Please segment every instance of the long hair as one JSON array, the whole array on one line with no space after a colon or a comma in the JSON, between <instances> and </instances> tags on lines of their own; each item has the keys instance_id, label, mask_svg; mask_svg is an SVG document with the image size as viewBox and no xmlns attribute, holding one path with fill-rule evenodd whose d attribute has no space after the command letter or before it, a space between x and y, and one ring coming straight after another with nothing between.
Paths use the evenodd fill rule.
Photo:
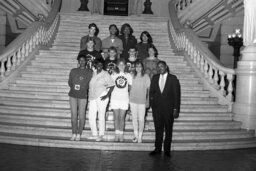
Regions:
<instances>
[{"instance_id":1,"label":"long hair","mask_svg":"<svg viewBox=\"0 0 256 171\"><path fill-rule=\"evenodd\" d=\"M153 40L151 36L148 31L143 31L140 36L141 43L142 41L143 43L142 36L143 38L143 34L147 36L148 40L148 44L152 44L153 42Z\"/></svg>"},{"instance_id":2,"label":"long hair","mask_svg":"<svg viewBox=\"0 0 256 171\"><path fill-rule=\"evenodd\" d=\"M142 62L139 60L135 62L135 67L135 69L138 64L139 65L141 65L142 69L141 74L142 78L145 74L145 70L144 67L143 62ZM137 75L137 73L136 69L134 71L134 79Z\"/></svg>"},{"instance_id":3,"label":"long hair","mask_svg":"<svg viewBox=\"0 0 256 171\"><path fill-rule=\"evenodd\" d=\"M111 24L109 27L109 29L110 31L111 27L115 27L117 31L116 32L116 36L120 35L119 34L119 30L117 26L115 25L117 24Z\"/></svg>"},{"instance_id":4,"label":"long hair","mask_svg":"<svg viewBox=\"0 0 256 171\"><path fill-rule=\"evenodd\" d=\"M133 33L133 30L131 26L129 25L131 24L126 23L121 26L121 31L119 32L123 35L124 35L124 31L126 27L128 27L130 31L130 35L134 34Z\"/></svg>"},{"instance_id":5,"label":"long hair","mask_svg":"<svg viewBox=\"0 0 256 171\"><path fill-rule=\"evenodd\" d=\"M154 51L154 56L157 57L158 55L158 51L154 45L155 44L150 44L148 48L148 49L152 48Z\"/></svg>"},{"instance_id":6,"label":"long hair","mask_svg":"<svg viewBox=\"0 0 256 171\"><path fill-rule=\"evenodd\" d=\"M94 36L97 36L99 32L99 29L95 23L91 23L91 25L90 23L88 27L90 30L91 27L95 27L95 31Z\"/></svg>"},{"instance_id":7,"label":"long hair","mask_svg":"<svg viewBox=\"0 0 256 171\"><path fill-rule=\"evenodd\" d=\"M120 73L120 71L118 67L118 66L122 61L124 63L125 67L124 72L127 72L127 68L125 59L123 58L121 58L117 60L117 66L115 70L116 73Z\"/></svg>"}]
</instances>

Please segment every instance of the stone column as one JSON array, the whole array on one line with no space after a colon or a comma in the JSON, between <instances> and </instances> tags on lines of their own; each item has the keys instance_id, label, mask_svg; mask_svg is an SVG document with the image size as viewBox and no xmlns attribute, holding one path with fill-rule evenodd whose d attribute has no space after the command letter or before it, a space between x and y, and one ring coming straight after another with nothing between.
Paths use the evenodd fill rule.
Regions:
<instances>
[{"instance_id":1,"label":"stone column","mask_svg":"<svg viewBox=\"0 0 256 171\"><path fill-rule=\"evenodd\" d=\"M128 14L129 16L134 15L140 16L142 13L143 8L142 6L142 2L143 4L142 0L129 0Z\"/></svg>"},{"instance_id":2,"label":"stone column","mask_svg":"<svg viewBox=\"0 0 256 171\"><path fill-rule=\"evenodd\" d=\"M250 130L256 130L256 0L244 0L244 26L243 35L245 48L242 52L242 59L238 63L236 71L237 76L236 91L236 97L235 102L233 106L234 120L241 121L242 123L242 128Z\"/></svg>"},{"instance_id":3,"label":"stone column","mask_svg":"<svg viewBox=\"0 0 256 171\"><path fill-rule=\"evenodd\" d=\"M6 18L6 13L0 9L0 55L2 51L5 47L6 41L6 20L7 16Z\"/></svg>"}]
</instances>

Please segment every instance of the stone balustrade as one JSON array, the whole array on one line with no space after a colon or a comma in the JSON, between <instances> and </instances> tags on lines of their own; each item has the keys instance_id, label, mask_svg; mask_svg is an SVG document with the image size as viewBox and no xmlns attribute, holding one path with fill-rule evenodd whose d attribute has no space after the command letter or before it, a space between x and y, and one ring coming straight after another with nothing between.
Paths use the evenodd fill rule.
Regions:
<instances>
[{"instance_id":1,"label":"stone balustrade","mask_svg":"<svg viewBox=\"0 0 256 171\"><path fill-rule=\"evenodd\" d=\"M233 96L234 92L234 86L235 70L222 66L218 60L202 43L192 30L188 28L183 28L181 25L177 24L178 20L177 16L175 21L174 18L173 14L169 14L173 20L169 22L169 30L171 38L174 43L176 47L179 51L185 51L185 56L187 56L190 63L200 76L206 87L210 89L213 95L219 97L219 104L225 104L230 105L230 111L231 109L234 98Z\"/></svg>"},{"instance_id":2,"label":"stone balustrade","mask_svg":"<svg viewBox=\"0 0 256 171\"><path fill-rule=\"evenodd\" d=\"M175 6L177 11L179 11L183 10L191 4L193 3L193 0L177 0L176 5Z\"/></svg>"},{"instance_id":3,"label":"stone balustrade","mask_svg":"<svg viewBox=\"0 0 256 171\"><path fill-rule=\"evenodd\" d=\"M37 47L42 45L46 45L50 42L53 37L55 32L57 29L59 21L59 16L58 12L60 7L61 1L62 0L56 0L55 9L52 10L49 15L46 21L42 22L42 21L35 22L24 32L16 39L4 49L4 51L0 56L0 83L5 81L10 75L16 71L18 67L22 65L22 63L36 48Z\"/></svg>"}]
</instances>

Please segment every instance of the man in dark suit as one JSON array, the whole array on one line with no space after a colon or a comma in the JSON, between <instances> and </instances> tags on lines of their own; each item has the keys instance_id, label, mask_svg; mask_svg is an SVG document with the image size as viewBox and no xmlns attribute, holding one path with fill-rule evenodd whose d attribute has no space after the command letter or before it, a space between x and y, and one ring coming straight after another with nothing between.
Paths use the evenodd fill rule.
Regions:
<instances>
[{"instance_id":1,"label":"man in dark suit","mask_svg":"<svg viewBox=\"0 0 256 171\"><path fill-rule=\"evenodd\" d=\"M156 155L161 154L162 149L163 135L165 129L164 152L165 156L170 157L170 153L172 138L172 134L174 118L176 118L179 116L180 102L180 86L179 81L175 75L169 74L167 65L165 61L159 61L157 65L160 74L157 74L152 77L149 95L150 99L150 105L152 109L155 129L155 149L149 154L153 156Z\"/></svg>"}]
</instances>

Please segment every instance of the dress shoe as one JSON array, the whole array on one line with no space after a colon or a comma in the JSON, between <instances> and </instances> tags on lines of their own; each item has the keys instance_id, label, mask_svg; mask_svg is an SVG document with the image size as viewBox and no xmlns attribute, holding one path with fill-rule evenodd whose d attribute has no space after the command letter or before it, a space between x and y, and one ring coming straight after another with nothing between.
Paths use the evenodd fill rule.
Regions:
<instances>
[{"instance_id":1,"label":"dress shoe","mask_svg":"<svg viewBox=\"0 0 256 171\"><path fill-rule=\"evenodd\" d=\"M149 155L152 156L160 155L162 153L159 151L153 150L155 151L150 152Z\"/></svg>"},{"instance_id":2,"label":"dress shoe","mask_svg":"<svg viewBox=\"0 0 256 171\"><path fill-rule=\"evenodd\" d=\"M171 155L169 151L168 152L164 152L164 155L167 157L171 157Z\"/></svg>"}]
</instances>

